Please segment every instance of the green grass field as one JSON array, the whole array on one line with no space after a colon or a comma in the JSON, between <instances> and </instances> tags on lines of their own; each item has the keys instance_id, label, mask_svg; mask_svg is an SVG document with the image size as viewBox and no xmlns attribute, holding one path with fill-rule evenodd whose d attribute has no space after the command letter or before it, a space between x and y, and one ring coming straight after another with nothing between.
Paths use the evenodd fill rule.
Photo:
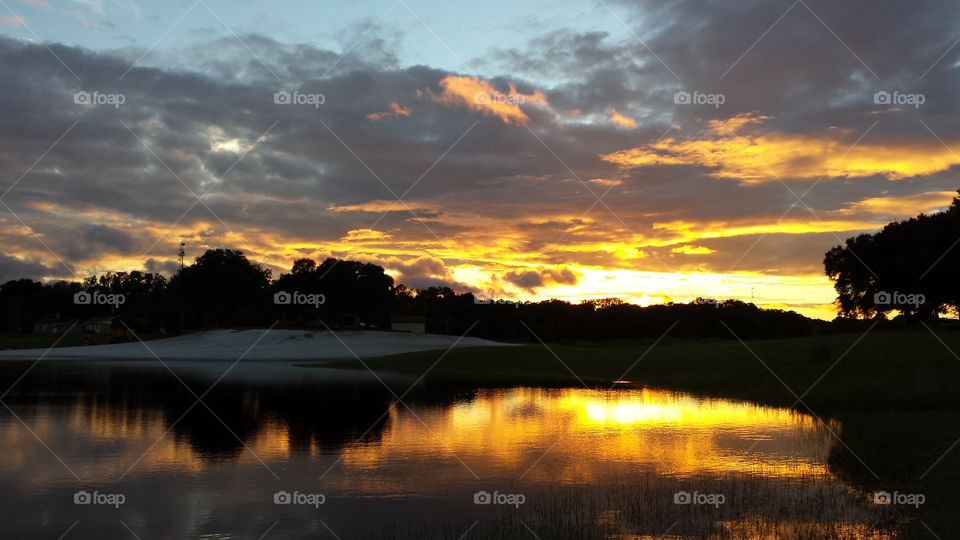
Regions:
<instances>
[{"instance_id":1,"label":"green grass field","mask_svg":"<svg viewBox=\"0 0 960 540\"><path fill-rule=\"evenodd\" d=\"M642 384L743 399L779 406L793 406L801 396L802 402L819 411L888 410L918 410L960 408L960 360L953 351L960 351L960 332L940 332L936 336L922 328L916 331L872 332L865 336L848 334L777 340L759 340L742 343L737 340L663 340L654 347L654 340L570 345L536 343L514 347L454 349L441 358L442 352L420 352L363 360L372 370L420 375L428 371L426 379L471 384L539 384L601 387L610 386L613 380L624 379ZM335 362L332 367L365 369L356 359Z\"/></svg>"},{"instance_id":2,"label":"green grass field","mask_svg":"<svg viewBox=\"0 0 960 540\"><path fill-rule=\"evenodd\" d=\"M425 380L478 385L550 385L610 387L613 380L624 379L637 383L713 396L743 399L767 405L793 407L798 411L841 421L839 440L829 458L832 472L865 492L880 490L925 494L928 502L918 510L903 510L898 526L902 538L960 538L960 519L955 518L960 480L960 360L960 331L937 331L936 335L922 327L917 330L774 340L664 340L655 346L653 340L569 345L537 343L508 348L472 348L407 354L363 360L373 370L418 376L427 372ZM366 369L357 359L333 363L336 368Z\"/></svg>"}]
</instances>

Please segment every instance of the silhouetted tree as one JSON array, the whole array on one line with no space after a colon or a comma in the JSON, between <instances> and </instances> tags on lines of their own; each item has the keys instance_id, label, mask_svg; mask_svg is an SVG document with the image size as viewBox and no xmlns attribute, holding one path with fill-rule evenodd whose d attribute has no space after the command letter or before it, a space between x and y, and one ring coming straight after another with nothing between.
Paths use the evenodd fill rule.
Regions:
<instances>
[{"instance_id":1,"label":"silhouetted tree","mask_svg":"<svg viewBox=\"0 0 960 540\"><path fill-rule=\"evenodd\" d=\"M213 326L240 326L265 323L271 312L269 294L271 272L260 265L249 261L241 251L226 249L212 249L197 257L194 264L186 267L170 280L169 288L172 299L183 312L186 325L206 328Z\"/></svg>"},{"instance_id":2,"label":"silhouetted tree","mask_svg":"<svg viewBox=\"0 0 960 540\"><path fill-rule=\"evenodd\" d=\"M285 315L296 314L301 320L322 317L334 320L356 317L363 323L385 328L389 321L389 312L394 286L393 278L386 274L383 268L374 264L329 258L319 265L310 259L299 259L294 262L290 273L281 275L273 285L273 292L312 294L322 294L325 300L321 310L311 306L295 305L283 306L281 310Z\"/></svg>"},{"instance_id":3,"label":"silhouetted tree","mask_svg":"<svg viewBox=\"0 0 960 540\"><path fill-rule=\"evenodd\" d=\"M948 311L956 312L960 303L960 281L957 277L960 270L960 249L956 248L960 240L960 195L946 211L930 215L920 215L905 221L890 223L876 234L863 234L846 240L845 245L835 247L827 252L824 259L825 274L835 283L839 315L846 317L876 317L895 310L910 318L933 318Z\"/></svg>"},{"instance_id":4,"label":"silhouetted tree","mask_svg":"<svg viewBox=\"0 0 960 540\"><path fill-rule=\"evenodd\" d=\"M42 283L28 279L10 280L0 287L0 308L3 314L2 324L4 329L14 331L31 331L34 319L41 317L44 313L44 306L39 302L44 293L44 287Z\"/></svg>"}]
</instances>

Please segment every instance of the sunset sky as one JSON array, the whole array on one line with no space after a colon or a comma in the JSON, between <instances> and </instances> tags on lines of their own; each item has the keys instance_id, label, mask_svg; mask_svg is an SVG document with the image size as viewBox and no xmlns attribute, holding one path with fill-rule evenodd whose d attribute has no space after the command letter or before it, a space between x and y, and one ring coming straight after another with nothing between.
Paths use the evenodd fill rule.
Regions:
<instances>
[{"instance_id":1,"label":"sunset sky","mask_svg":"<svg viewBox=\"0 0 960 540\"><path fill-rule=\"evenodd\" d=\"M235 247L279 274L296 258L348 258L378 263L411 288L440 283L486 296L570 300L615 296L643 305L701 297L751 299L760 306L793 309L810 316L833 318L834 289L823 274L823 253L849 236L877 230L889 221L946 208L960 185L960 77L960 4L954 1L696 0L667 2L608 0L458 3L403 0L352 3L243 0L132 2L113 0L0 0L0 278L73 279L113 270L176 271L178 243L185 241L189 260L211 247Z\"/></svg>"}]
</instances>

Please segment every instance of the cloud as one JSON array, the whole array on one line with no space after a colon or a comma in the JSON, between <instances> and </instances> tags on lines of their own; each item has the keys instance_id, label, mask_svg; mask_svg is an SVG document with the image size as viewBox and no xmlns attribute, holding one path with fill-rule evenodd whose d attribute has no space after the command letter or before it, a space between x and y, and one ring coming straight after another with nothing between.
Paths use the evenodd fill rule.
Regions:
<instances>
[{"instance_id":1,"label":"cloud","mask_svg":"<svg viewBox=\"0 0 960 540\"><path fill-rule=\"evenodd\" d=\"M855 215L867 215L880 216L886 219L901 219L915 216L921 213L931 213L944 210L950 206L953 200L958 194L954 191L935 191L903 196L892 196L872 197L853 202L843 209L840 213Z\"/></svg>"},{"instance_id":2,"label":"cloud","mask_svg":"<svg viewBox=\"0 0 960 540\"><path fill-rule=\"evenodd\" d=\"M0 17L0 26L25 27L27 26L25 18L21 16L12 15L10 16L6 16Z\"/></svg>"},{"instance_id":3,"label":"cloud","mask_svg":"<svg viewBox=\"0 0 960 540\"><path fill-rule=\"evenodd\" d=\"M448 75L438 82L443 92L433 97L437 101L448 105L461 106L488 115L498 117L504 124L524 124L530 119L520 105L530 105L540 107L548 106L547 98L540 90L529 94L520 93L513 82L508 84L509 88L508 94L501 92L494 88L489 82L477 77Z\"/></svg>"},{"instance_id":4,"label":"cloud","mask_svg":"<svg viewBox=\"0 0 960 540\"><path fill-rule=\"evenodd\" d=\"M88 241L113 248L122 253L130 250L134 244L132 238L128 232L101 225L95 225L87 229L83 234L83 238Z\"/></svg>"},{"instance_id":5,"label":"cloud","mask_svg":"<svg viewBox=\"0 0 960 540\"><path fill-rule=\"evenodd\" d=\"M24 260L20 258L6 254L0 253L0 284L4 283L11 280L26 278L37 280L52 276L59 276L63 271L57 268L52 268L47 266L41 262L37 261Z\"/></svg>"},{"instance_id":6,"label":"cloud","mask_svg":"<svg viewBox=\"0 0 960 540\"><path fill-rule=\"evenodd\" d=\"M349 242L376 242L388 240L391 234L367 228L365 229L357 229L349 231L347 233L343 238L344 241Z\"/></svg>"},{"instance_id":7,"label":"cloud","mask_svg":"<svg viewBox=\"0 0 960 540\"><path fill-rule=\"evenodd\" d=\"M624 167L644 167L660 165L686 165L707 167L714 177L739 180L745 183L772 182L782 179L835 177L840 178L861 178L879 175L895 180L944 172L960 163L960 155L953 152L949 147L921 142L887 143L856 139L857 134L849 130L833 130L817 133L789 133L762 129L767 117L754 114L743 114L723 120L713 120L694 137L683 139L669 137L643 146L602 155L603 160Z\"/></svg>"},{"instance_id":8,"label":"cloud","mask_svg":"<svg viewBox=\"0 0 960 540\"><path fill-rule=\"evenodd\" d=\"M337 256L382 263L410 286L440 283L526 297L558 295L573 298L598 294L653 299L677 294L685 288L684 271L706 274L702 294L722 289L733 271L740 277L783 282L777 301L807 303L812 286L833 295L819 268L823 253L842 236L880 228L893 213L932 209L957 188L953 157L936 138L956 150L960 135L950 101L960 92L953 51L920 82L917 77L953 44L958 4L934 2L947 16L928 21L915 9L884 1L869 30L841 4L807 1L883 79L877 81L799 6L722 80L720 76L786 8L769 3L746 0L749 10L725 2L622 3L634 16L624 18L681 80L681 84L641 43L604 32L546 32L514 50L491 55L481 72L466 74L400 62L395 36L375 34L347 55L306 44L288 44L257 34L226 36L153 52L119 81L141 51L100 52L50 42L55 54L83 78L83 90L124 93L123 107L78 107L72 100L78 83L42 45L0 36L0 176L11 179L30 171L3 200L23 221L0 211L0 245L23 261L39 261L53 273L65 273L56 256L79 271L140 269L150 257L154 268L171 268L179 240L185 239L190 259L209 247L235 246L274 269L288 270L292 258ZM872 104L874 91L914 88L928 96L922 109L889 110ZM675 105L671 96L679 89L722 92L727 98L722 108ZM320 108L273 104L273 94L280 89L327 96ZM774 177L815 187L804 199L817 214L807 212ZM544 271L561 267L579 277L571 286L562 283ZM31 165L78 119L76 127L32 169ZM627 131L611 117L620 110L637 124ZM335 37L349 46L365 26ZM208 192L199 205L194 194Z\"/></svg>"},{"instance_id":9,"label":"cloud","mask_svg":"<svg viewBox=\"0 0 960 540\"><path fill-rule=\"evenodd\" d=\"M338 205L332 205L328 207L329 211L335 213L364 213L374 215L381 215L391 213L402 213L407 214L412 212L419 216L433 217L439 215L441 208L439 204L433 202L419 201L394 201L378 199L358 204Z\"/></svg>"},{"instance_id":10,"label":"cloud","mask_svg":"<svg viewBox=\"0 0 960 540\"><path fill-rule=\"evenodd\" d=\"M19 0L20 3L34 7L40 9L47 11L51 11L52 7L48 0Z\"/></svg>"},{"instance_id":11,"label":"cloud","mask_svg":"<svg viewBox=\"0 0 960 540\"><path fill-rule=\"evenodd\" d=\"M504 280L526 291L531 292L542 287L554 285L576 285L579 279L576 273L570 269L565 268L510 271L503 275Z\"/></svg>"},{"instance_id":12,"label":"cloud","mask_svg":"<svg viewBox=\"0 0 960 540\"><path fill-rule=\"evenodd\" d=\"M396 102L389 103L387 111L372 113L367 115L366 118L371 121L380 121L391 118L411 116L412 110L402 106Z\"/></svg>"},{"instance_id":13,"label":"cloud","mask_svg":"<svg viewBox=\"0 0 960 540\"><path fill-rule=\"evenodd\" d=\"M89 9L98 13L104 13L104 9L103 4L101 0L69 0L74 3L85 7Z\"/></svg>"},{"instance_id":14,"label":"cloud","mask_svg":"<svg viewBox=\"0 0 960 540\"><path fill-rule=\"evenodd\" d=\"M671 249L671 253L689 255L707 255L716 253L716 250L704 246L686 245Z\"/></svg>"},{"instance_id":15,"label":"cloud","mask_svg":"<svg viewBox=\"0 0 960 540\"><path fill-rule=\"evenodd\" d=\"M72 11L67 13L82 26L87 28L96 29L102 29L113 28L113 24L107 21L94 19L88 16L86 13L78 11Z\"/></svg>"},{"instance_id":16,"label":"cloud","mask_svg":"<svg viewBox=\"0 0 960 540\"><path fill-rule=\"evenodd\" d=\"M611 109L610 119L617 125L623 128L631 129L635 129L637 126L637 121L629 117L625 116L618 112L616 108Z\"/></svg>"},{"instance_id":17,"label":"cloud","mask_svg":"<svg viewBox=\"0 0 960 540\"><path fill-rule=\"evenodd\" d=\"M154 258L150 258L145 261L143 266L145 271L151 273L160 273L169 276L174 274L179 271L179 265L177 261L171 260L162 261Z\"/></svg>"},{"instance_id":18,"label":"cloud","mask_svg":"<svg viewBox=\"0 0 960 540\"><path fill-rule=\"evenodd\" d=\"M396 256L376 257L367 260L384 267L386 271L394 277L397 283L401 283L412 289L424 288L433 286L448 287L460 293L469 292L478 292L474 286L458 281L451 270L441 258L428 255L397 257Z\"/></svg>"}]
</instances>

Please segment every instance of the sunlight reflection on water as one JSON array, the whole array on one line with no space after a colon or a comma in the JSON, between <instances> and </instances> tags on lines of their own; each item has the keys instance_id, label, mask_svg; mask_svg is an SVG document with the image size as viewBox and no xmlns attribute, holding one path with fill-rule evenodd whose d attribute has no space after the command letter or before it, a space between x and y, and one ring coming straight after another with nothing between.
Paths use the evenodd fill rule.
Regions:
<instances>
[{"instance_id":1,"label":"sunlight reflection on water","mask_svg":"<svg viewBox=\"0 0 960 540\"><path fill-rule=\"evenodd\" d=\"M33 434L11 415L0 416L0 434L6 457L0 464L0 493L16 499L2 511L4 523L18 523L17 537L58 537L75 519L84 523L85 537L110 536L120 520L147 535L174 538L234 533L255 538L274 522L277 537L328 534L327 526L345 537L382 534L389 527L453 530L478 520L481 537L485 526L506 527L521 515L550 534L558 507L583 514L582 522L604 536L643 537L674 524L674 534L695 536L718 530L730 537L761 538L764 530L829 528L824 537L862 536L873 513L859 495L837 480L826 465L835 440L817 419L794 411L651 389L598 390L530 388L492 389L433 388L414 392L400 404L382 387L324 370L294 370L279 382L227 381L204 399L216 416L201 405L169 373L102 364L89 367L41 365L7 399ZM77 488L126 494L127 504L110 512L69 504ZM504 521L502 510L473 505L474 492L524 493L528 503ZM277 490L325 494L327 501L322 507L295 508L272 505ZM682 507L673 503L677 490L723 494L728 501L724 508ZM205 389L210 383L201 376L196 388ZM496 527L490 535L510 536Z\"/></svg>"}]
</instances>

